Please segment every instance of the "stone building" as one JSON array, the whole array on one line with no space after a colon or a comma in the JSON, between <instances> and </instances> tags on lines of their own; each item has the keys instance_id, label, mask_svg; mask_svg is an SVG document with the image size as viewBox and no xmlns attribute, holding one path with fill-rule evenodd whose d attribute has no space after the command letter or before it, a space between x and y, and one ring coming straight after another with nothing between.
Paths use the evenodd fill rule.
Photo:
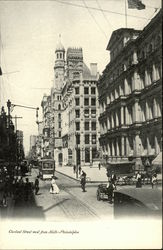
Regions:
<instances>
[{"instance_id":1,"label":"stone building","mask_svg":"<svg viewBox=\"0 0 163 250\"><path fill-rule=\"evenodd\" d=\"M98 99L96 86L98 78L97 68L97 64L91 64L91 70L87 67L83 60L83 55L82 48L68 48L65 59L65 50L60 41L55 49L54 82L50 96L44 96L42 101L44 129L43 130L47 131L47 149L53 148L53 154L50 155L56 160L56 164L60 166L70 164L68 165L76 164L87 165L92 165L93 159L96 158L99 147L98 136L99 136L98 125ZM49 111L47 111L48 101L49 97ZM50 147L50 139L53 143ZM50 117L48 123L48 117Z\"/></svg>"},{"instance_id":2,"label":"stone building","mask_svg":"<svg viewBox=\"0 0 163 250\"><path fill-rule=\"evenodd\" d=\"M92 165L94 160L96 159L99 148L99 144L98 139L99 135L98 124L98 99L96 85L98 79L97 64L93 62L90 66L90 70L83 61L83 53L81 48L69 48L67 51L67 79L66 83L62 92L64 108L68 115L66 123L67 121L68 130L67 137L64 138L64 143L67 147L68 155L68 164L81 164L81 166Z\"/></svg>"},{"instance_id":3,"label":"stone building","mask_svg":"<svg viewBox=\"0 0 163 250\"><path fill-rule=\"evenodd\" d=\"M106 67L102 75L99 80L98 84L100 111L99 124L100 122L100 143L102 150L103 157L110 166L131 167L137 170L149 166L154 158L161 151L162 139L161 127L162 123L161 111L162 79L162 60L161 62L162 36L161 21L162 15L161 10L142 31L126 28L122 28L114 31L106 48L110 51L110 62Z\"/></svg>"}]
</instances>

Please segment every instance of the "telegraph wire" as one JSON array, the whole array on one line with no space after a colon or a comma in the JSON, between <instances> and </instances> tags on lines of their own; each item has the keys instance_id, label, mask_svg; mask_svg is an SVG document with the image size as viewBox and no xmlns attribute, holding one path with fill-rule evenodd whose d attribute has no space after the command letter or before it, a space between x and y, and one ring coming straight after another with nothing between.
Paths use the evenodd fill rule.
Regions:
<instances>
[{"instance_id":1,"label":"telegraph wire","mask_svg":"<svg viewBox=\"0 0 163 250\"><path fill-rule=\"evenodd\" d=\"M98 27L104 35L107 40L107 35L106 34L98 23L97 21L91 12L88 6L87 6L85 1L83 0L83 2L86 8L93 19Z\"/></svg>"},{"instance_id":2,"label":"telegraph wire","mask_svg":"<svg viewBox=\"0 0 163 250\"><path fill-rule=\"evenodd\" d=\"M107 23L111 26L112 30L114 30L113 27L106 16L102 8L101 7L101 6L98 0L96 0L96 2L103 15L103 16Z\"/></svg>"},{"instance_id":3,"label":"telegraph wire","mask_svg":"<svg viewBox=\"0 0 163 250\"><path fill-rule=\"evenodd\" d=\"M98 11L101 11L101 9L96 7L92 7L86 6L88 7L81 5L77 4L63 1L64 0L50 0L52 1L67 5L69 5L77 7L90 9ZM110 14L115 14L123 16L126 14L122 13L113 11L105 10L107 9L102 9L103 12L112 13ZM128 13L128 17L140 18L141 19L151 20L151 19L144 17L137 16L133 15L129 15Z\"/></svg>"}]
</instances>

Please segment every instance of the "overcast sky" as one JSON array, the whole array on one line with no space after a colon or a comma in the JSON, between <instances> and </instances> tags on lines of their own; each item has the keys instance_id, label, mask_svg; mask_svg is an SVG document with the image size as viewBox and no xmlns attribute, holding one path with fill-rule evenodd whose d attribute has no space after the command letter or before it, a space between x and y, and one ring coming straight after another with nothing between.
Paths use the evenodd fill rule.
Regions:
<instances>
[{"instance_id":1,"label":"overcast sky","mask_svg":"<svg viewBox=\"0 0 163 250\"><path fill-rule=\"evenodd\" d=\"M125 0L62 0L40 1L4 1L0 0L0 15L1 33L0 48L1 64L4 74L0 80L0 94L1 100L0 105L6 106L7 99L11 99L11 103L36 107L40 107L39 120L41 120L42 116L40 104L44 93L49 94L49 90L44 88L51 88L53 83L53 70L55 58L55 48L59 39L60 33L62 42L66 50L69 47L83 47L84 60L88 66L92 62L97 62L99 72L102 73L109 60L109 53L106 49L107 44L113 31L118 28L125 27ZM138 29L142 29L156 13L154 8L161 8L161 0L141 0L146 6L146 10L127 10L127 27ZM22 116L24 118L18 120L18 129L23 130L24 134L24 144L26 153L29 149L29 136L32 134L37 134L37 126L35 122L36 115L34 110L26 109L15 107L12 115ZM88 10L87 6L93 8Z\"/></svg>"}]
</instances>

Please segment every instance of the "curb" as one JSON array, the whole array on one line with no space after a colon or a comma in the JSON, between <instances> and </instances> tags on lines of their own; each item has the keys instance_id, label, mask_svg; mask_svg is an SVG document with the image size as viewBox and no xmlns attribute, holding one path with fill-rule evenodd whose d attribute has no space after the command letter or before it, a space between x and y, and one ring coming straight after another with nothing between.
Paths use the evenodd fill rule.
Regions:
<instances>
[{"instance_id":1,"label":"curb","mask_svg":"<svg viewBox=\"0 0 163 250\"><path fill-rule=\"evenodd\" d=\"M77 181L80 182L80 181L81 180L77 179L76 178L64 173L57 170L56 171L56 172L61 174L72 179ZM105 183L108 181L87 181L87 183Z\"/></svg>"}]
</instances>

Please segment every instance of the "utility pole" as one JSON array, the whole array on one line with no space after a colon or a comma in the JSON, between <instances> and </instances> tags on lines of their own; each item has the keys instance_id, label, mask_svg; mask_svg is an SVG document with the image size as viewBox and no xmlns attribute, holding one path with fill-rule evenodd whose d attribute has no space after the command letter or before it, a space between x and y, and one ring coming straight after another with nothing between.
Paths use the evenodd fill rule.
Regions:
<instances>
[{"instance_id":1,"label":"utility pole","mask_svg":"<svg viewBox=\"0 0 163 250\"><path fill-rule=\"evenodd\" d=\"M10 139L10 118L11 104L10 100L7 101L8 115L8 150L9 148L8 154L8 158L9 170L10 168L10 162L11 152L10 147L11 149L10 142L11 144Z\"/></svg>"},{"instance_id":2,"label":"utility pole","mask_svg":"<svg viewBox=\"0 0 163 250\"><path fill-rule=\"evenodd\" d=\"M17 131L17 119L24 118L22 117L18 117L15 115L16 116L11 118L14 119L15 119L15 131Z\"/></svg>"}]
</instances>

